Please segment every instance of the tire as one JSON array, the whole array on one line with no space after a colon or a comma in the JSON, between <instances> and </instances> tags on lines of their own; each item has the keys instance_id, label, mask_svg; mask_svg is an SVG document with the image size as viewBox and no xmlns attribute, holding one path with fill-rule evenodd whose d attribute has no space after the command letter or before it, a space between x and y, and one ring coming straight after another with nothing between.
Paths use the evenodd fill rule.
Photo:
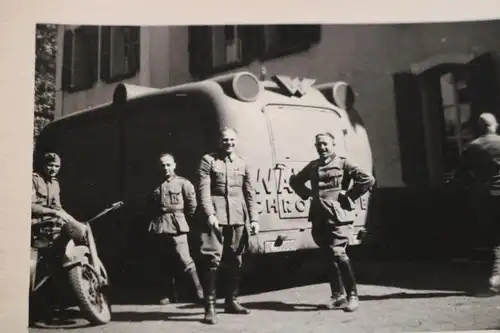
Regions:
<instances>
[{"instance_id":1,"label":"tire","mask_svg":"<svg viewBox=\"0 0 500 333\"><path fill-rule=\"evenodd\" d=\"M88 264L84 264L75 266L69 270L69 282L77 298L81 312L87 319L91 323L95 325L102 325L111 321L111 308L107 298L103 292L98 290L98 278Z\"/></svg>"}]
</instances>

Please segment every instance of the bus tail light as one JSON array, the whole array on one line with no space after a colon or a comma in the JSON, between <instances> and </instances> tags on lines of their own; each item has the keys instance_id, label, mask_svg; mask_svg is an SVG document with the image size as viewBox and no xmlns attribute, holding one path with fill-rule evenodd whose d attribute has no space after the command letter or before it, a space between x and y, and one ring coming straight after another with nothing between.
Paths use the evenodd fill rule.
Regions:
<instances>
[{"instance_id":1,"label":"bus tail light","mask_svg":"<svg viewBox=\"0 0 500 333\"><path fill-rule=\"evenodd\" d=\"M343 81L338 81L336 82L328 83L315 86L325 97L329 101L339 107L346 110L352 108L354 104L355 100L355 95L353 90L349 84Z\"/></svg>"},{"instance_id":2,"label":"bus tail light","mask_svg":"<svg viewBox=\"0 0 500 333\"><path fill-rule=\"evenodd\" d=\"M255 101L260 93L261 89L259 81L256 76L249 72L241 72L237 73L233 73L213 78L211 79L218 83L222 88L226 94L232 97L242 101L249 102Z\"/></svg>"}]
</instances>

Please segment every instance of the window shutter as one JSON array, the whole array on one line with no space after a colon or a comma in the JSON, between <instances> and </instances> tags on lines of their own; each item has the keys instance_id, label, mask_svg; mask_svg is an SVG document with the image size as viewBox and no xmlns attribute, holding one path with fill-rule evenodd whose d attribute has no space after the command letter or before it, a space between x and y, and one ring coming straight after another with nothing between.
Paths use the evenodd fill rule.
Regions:
<instances>
[{"instance_id":1,"label":"window shutter","mask_svg":"<svg viewBox=\"0 0 500 333\"><path fill-rule=\"evenodd\" d=\"M100 72L100 78L105 82L110 80L110 58L111 52L110 48L111 38L111 26L101 26L101 52L100 61L101 65Z\"/></svg>"},{"instance_id":2,"label":"window shutter","mask_svg":"<svg viewBox=\"0 0 500 333\"><path fill-rule=\"evenodd\" d=\"M243 62L249 62L258 58L265 53L265 34L263 26L249 25L242 27L243 51Z\"/></svg>"},{"instance_id":3,"label":"window shutter","mask_svg":"<svg viewBox=\"0 0 500 333\"><path fill-rule=\"evenodd\" d=\"M471 102L471 112L475 119L483 112L489 112L500 118L500 114L498 110L500 99L498 95L499 82L496 75L497 71L495 59L491 53L486 53L472 60L469 64L470 75L467 84L468 85L467 94Z\"/></svg>"},{"instance_id":4,"label":"window shutter","mask_svg":"<svg viewBox=\"0 0 500 333\"><path fill-rule=\"evenodd\" d=\"M212 31L211 27L203 26L190 26L188 30L189 36L188 48L189 52L189 70L193 79L203 79L212 69Z\"/></svg>"},{"instance_id":5,"label":"window shutter","mask_svg":"<svg viewBox=\"0 0 500 333\"><path fill-rule=\"evenodd\" d=\"M422 86L422 78L410 72L397 73L393 77L396 106L396 115L400 146L400 156L403 180L409 187L416 187L426 185L429 179L429 171L427 167L427 156L425 144L423 113Z\"/></svg>"},{"instance_id":6,"label":"window shutter","mask_svg":"<svg viewBox=\"0 0 500 333\"><path fill-rule=\"evenodd\" d=\"M73 46L73 32L70 30L66 30L64 34L63 64L62 79L62 88L67 89L71 86L72 76L72 68Z\"/></svg>"},{"instance_id":7,"label":"window shutter","mask_svg":"<svg viewBox=\"0 0 500 333\"><path fill-rule=\"evenodd\" d=\"M141 40L140 36L141 28L139 27L134 27L132 30L132 40L136 41L133 45L133 58L134 64L133 62L134 74L135 74L140 71L140 50Z\"/></svg>"},{"instance_id":8,"label":"window shutter","mask_svg":"<svg viewBox=\"0 0 500 333\"><path fill-rule=\"evenodd\" d=\"M98 34L98 26L90 26L86 28L85 36L87 43L87 62L88 66L87 77L87 84L86 88L91 88L97 82L98 78L98 41L99 43Z\"/></svg>"},{"instance_id":9,"label":"window shutter","mask_svg":"<svg viewBox=\"0 0 500 333\"><path fill-rule=\"evenodd\" d=\"M305 36L306 36L308 41L309 41L309 45L312 45L320 42L321 38L321 25L310 25L306 27Z\"/></svg>"}]
</instances>

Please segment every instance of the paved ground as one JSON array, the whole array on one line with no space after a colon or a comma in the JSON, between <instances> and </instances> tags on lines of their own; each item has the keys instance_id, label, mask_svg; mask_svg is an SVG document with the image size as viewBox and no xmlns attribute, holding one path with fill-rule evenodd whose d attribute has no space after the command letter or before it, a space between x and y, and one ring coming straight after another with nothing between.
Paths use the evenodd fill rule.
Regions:
<instances>
[{"instance_id":1,"label":"paved ground","mask_svg":"<svg viewBox=\"0 0 500 333\"><path fill-rule=\"evenodd\" d=\"M203 316L203 308L189 304L153 305L135 301L132 292L120 292L122 298L113 307L113 321L107 325L98 327L87 327L86 321L80 318L77 310L71 310L67 313L73 322L49 327L30 328L30 333L47 332L86 332L141 333L174 331L179 333L188 332L284 332L291 333L316 332L403 332L500 329L500 296L484 298L470 295L469 291L482 282L488 267L475 264L445 263L372 262L358 264L356 268L360 284L361 306L356 313L322 310L317 307L329 297L328 285L318 282L310 269L309 279L303 279L301 283L285 282L283 273L277 272L259 280L250 278L245 281L251 287L240 300L253 311L249 316L240 316L220 314L220 325L210 326L199 323ZM261 284L266 279L269 284Z\"/></svg>"}]
</instances>

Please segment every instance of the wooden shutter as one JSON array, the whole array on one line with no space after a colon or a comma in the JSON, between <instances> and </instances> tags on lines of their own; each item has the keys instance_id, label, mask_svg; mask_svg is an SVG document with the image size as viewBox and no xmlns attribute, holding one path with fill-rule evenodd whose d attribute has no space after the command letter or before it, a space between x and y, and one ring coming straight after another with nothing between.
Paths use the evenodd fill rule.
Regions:
<instances>
[{"instance_id":1,"label":"wooden shutter","mask_svg":"<svg viewBox=\"0 0 500 333\"><path fill-rule=\"evenodd\" d=\"M189 70L193 79L203 79L212 69L212 30L210 26L190 26L188 30L189 38L188 46L189 54Z\"/></svg>"},{"instance_id":2,"label":"wooden shutter","mask_svg":"<svg viewBox=\"0 0 500 333\"><path fill-rule=\"evenodd\" d=\"M134 74L134 75L140 71L140 50L141 38L140 34L141 28L139 27L133 27L131 31L132 35L132 40L134 41L132 53L133 51L133 72L130 74Z\"/></svg>"},{"instance_id":3,"label":"wooden shutter","mask_svg":"<svg viewBox=\"0 0 500 333\"><path fill-rule=\"evenodd\" d=\"M314 44L319 43L321 39L321 25L309 25L303 28L304 30L303 34L304 38L308 41L310 47Z\"/></svg>"},{"instance_id":4,"label":"wooden shutter","mask_svg":"<svg viewBox=\"0 0 500 333\"><path fill-rule=\"evenodd\" d=\"M472 60L469 64L469 76L467 84L468 86L465 92L468 96L462 97L469 99L471 103L471 112L476 119L482 112L489 112L500 118L499 108L500 104L500 100L498 92L499 84L497 76L496 60L491 53L486 53Z\"/></svg>"},{"instance_id":5,"label":"wooden shutter","mask_svg":"<svg viewBox=\"0 0 500 333\"><path fill-rule=\"evenodd\" d=\"M420 77L410 72L397 73L393 77L396 106L396 115L400 146L400 156L403 181L409 186L418 186L425 185L429 178L429 174L426 161L427 157L425 146L424 125L423 116L422 83Z\"/></svg>"},{"instance_id":6,"label":"wooden shutter","mask_svg":"<svg viewBox=\"0 0 500 333\"><path fill-rule=\"evenodd\" d=\"M101 66L100 67L100 77L104 82L109 82L110 78L110 61L111 51L110 47L111 37L111 26L101 26L101 49L100 62Z\"/></svg>"},{"instance_id":7,"label":"wooden shutter","mask_svg":"<svg viewBox=\"0 0 500 333\"><path fill-rule=\"evenodd\" d=\"M66 30L64 34L63 55L63 59L62 82L62 88L66 90L71 87L72 79L72 75L73 41L74 33L70 30Z\"/></svg>"},{"instance_id":8,"label":"wooden shutter","mask_svg":"<svg viewBox=\"0 0 500 333\"><path fill-rule=\"evenodd\" d=\"M243 44L243 61L248 63L258 58L265 53L265 37L264 30L263 26L251 25L246 25L241 27Z\"/></svg>"},{"instance_id":9,"label":"wooden shutter","mask_svg":"<svg viewBox=\"0 0 500 333\"><path fill-rule=\"evenodd\" d=\"M99 38L98 34L99 28L96 26L88 26L85 31L85 35L87 47L87 53L86 51L87 59L87 84L85 88L89 89L97 82L98 78L98 46Z\"/></svg>"}]
</instances>

